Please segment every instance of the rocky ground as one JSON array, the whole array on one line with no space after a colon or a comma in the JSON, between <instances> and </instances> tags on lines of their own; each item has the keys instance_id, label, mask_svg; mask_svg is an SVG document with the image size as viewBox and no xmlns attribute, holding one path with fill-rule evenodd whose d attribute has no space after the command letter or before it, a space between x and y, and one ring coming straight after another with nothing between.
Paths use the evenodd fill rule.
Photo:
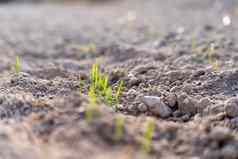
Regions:
<instances>
[{"instance_id":1,"label":"rocky ground","mask_svg":"<svg viewBox=\"0 0 238 159\"><path fill-rule=\"evenodd\" d=\"M153 0L147 1L141 0L131 1L117 1L101 3L74 2L62 3L43 3L33 4L9 3L0 5L0 108L0 158L7 159L112 159L160 159L238 159L238 96L238 47L237 42L238 10L236 1L208 0L204 1L188 0ZM92 104L88 96L88 90L90 83L90 72L91 66L96 63L100 64L101 70L109 75L109 81L114 90L120 80L126 81L122 93L118 110L99 100L97 102L97 113L90 122L86 120L86 113L88 105ZM149 152L145 152L145 134L148 129L148 123L154 125L153 134ZM21 73L15 73L13 68L17 54L21 59ZM121 138L116 140L115 135L118 131L118 119L123 119Z\"/></svg>"}]
</instances>

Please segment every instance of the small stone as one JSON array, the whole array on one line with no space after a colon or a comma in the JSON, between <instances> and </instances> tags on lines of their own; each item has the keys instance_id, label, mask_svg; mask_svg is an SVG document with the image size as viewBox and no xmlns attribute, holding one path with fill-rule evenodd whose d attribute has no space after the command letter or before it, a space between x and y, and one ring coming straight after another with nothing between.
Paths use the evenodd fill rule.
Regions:
<instances>
[{"instance_id":1,"label":"small stone","mask_svg":"<svg viewBox=\"0 0 238 159\"><path fill-rule=\"evenodd\" d=\"M201 114L196 114L194 117L194 121L201 121L202 119L202 118Z\"/></svg>"},{"instance_id":2,"label":"small stone","mask_svg":"<svg viewBox=\"0 0 238 159\"><path fill-rule=\"evenodd\" d=\"M179 92L181 90L181 86L175 86L171 88L170 91L171 92Z\"/></svg>"},{"instance_id":3,"label":"small stone","mask_svg":"<svg viewBox=\"0 0 238 159\"><path fill-rule=\"evenodd\" d=\"M193 78L197 78L206 74L205 70L198 70L196 71L192 74Z\"/></svg>"},{"instance_id":4,"label":"small stone","mask_svg":"<svg viewBox=\"0 0 238 159\"><path fill-rule=\"evenodd\" d=\"M128 110L131 112L136 112L137 111L137 107L136 106L132 104L133 105L129 105L128 108Z\"/></svg>"},{"instance_id":5,"label":"small stone","mask_svg":"<svg viewBox=\"0 0 238 159\"><path fill-rule=\"evenodd\" d=\"M236 159L238 158L237 145L236 146L231 144L224 146L221 151L221 153L223 157L223 158Z\"/></svg>"},{"instance_id":6,"label":"small stone","mask_svg":"<svg viewBox=\"0 0 238 159\"><path fill-rule=\"evenodd\" d=\"M200 99L200 101L198 103L198 109L197 107L198 113L201 113L202 114L205 109L208 108L208 107L211 103L210 99L207 97Z\"/></svg>"},{"instance_id":7,"label":"small stone","mask_svg":"<svg viewBox=\"0 0 238 159\"><path fill-rule=\"evenodd\" d=\"M189 95L191 93L193 88L192 85L188 84L184 84L183 88L182 88L184 92L188 93Z\"/></svg>"},{"instance_id":8,"label":"small stone","mask_svg":"<svg viewBox=\"0 0 238 159\"><path fill-rule=\"evenodd\" d=\"M130 79L128 85L129 83L129 87L136 86L138 86L141 82L141 80L135 77L131 78Z\"/></svg>"},{"instance_id":9,"label":"small stone","mask_svg":"<svg viewBox=\"0 0 238 159\"><path fill-rule=\"evenodd\" d=\"M225 116L226 118L225 113L218 113L218 114L214 116L214 121L219 121L224 120Z\"/></svg>"},{"instance_id":10,"label":"small stone","mask_svg":"<svg viewBox=\"0 0 238 159\"><path fill-rule=\"evenodd\" d=\"M169 76L169 81L174 82L183 78L182 75L183 74L179 71L171 71L167 73L168 78Z\"/></svg>"},{"instance_id":11,"label":"small stone","mask_svg":"<svg viewBox=\"0 0 238 159\"><path fill-rule=\"evenodd\" d=\"M204 26L204 30L208 31L212 31L214 28L214 26L208 24Z\"/></svg>"},{"instance_id":12,"label":"small stone","mask_svg":"<svg viewBox=\"0 0 238 159\"><path fill-rule=\"evenodd\" d=\"M176 117L181 117L183 114L182 115L181 111L177 110L173 112L173 116Z\"/></svg>"},{"instance_id":13,"label":"small stone","mask_svg":"<svg viewBox=\"0 0 238 159\"><path fill-rule=\"evenodd\" d=\"M138 110L141 112L146 112L147 110L147 106L144 104L142 103L138 105Z\"/></svg>"},{"instance_id":14,"label":"small stone","mask_svg":"<svg viewBox=\"0 0 238 159\"><path fill-rule=\"evenodd\" d=\"M197 110L197 108L198 102L185 94L186 93L182 93L182 94L178 96L178 108L181 112L192 115L196 114Z\"/></svg>"},{"instance_id":15,"label":"small stone","mask_svg":"<svg viewBox=\"0 0 238 159\"><path fill-rule=\"evenodd\" d=\"M155 115L157 115L163 118L167 118L168 117L172 114L172 110L162 101L160 97L152 96L145 96L141 98L142 102L146 105L147 105L149 110Z\"/></svg>"},{"instance_id":16,"label":"small stone","mask_svg":"<svg viewBox=\"0 0 238 159\"><path fill-rule=\"evenodd\" d=\"M209 138L215 141L220 142L226 141L228 142L231 138L232 140L232 137L229 129L225 127L221 127L217 126L219 127L214 127L211 132L209 136Z\"/></svg>"},{"instance_id":17,"label":"small stone","mask_svg":"<svg viewBox=\"0 0 238 159\"><path fill-rule=\"evenodd\" d=\"M182 121L186 122L189 121L190 117L188 114L186 114L181 117Z\"/></svg>"},{"instance_id":18,"label":"small stone","mask_svg":"<svg viewBox=\"0 0 238 159\"><path fill-rule=\"evenodd\" d=\"M117 81L126 76L126 74L125 70L121 69L116 69L111 72L109 78L110 76L110 81Z\"/></svg>"},{"instance_id":19,"label":"small stone","mask_svg":"<svg viewBox=\"0 0 238 159\"><path fill-rule=\"evenodd\" d=\"M133 74L138 75L139 74L143 74L147 72L147 71L151 69L155 69L156 67L152 64L150 64L146 66L142 65L140 65L136 67L132 70Z\"/></svg>"},{"instance_id":20,"label":"small stone","mask_svg":"<svg viewBox=\"0 0 238 159\"><path fill-rule=\"evenodd\" d=\"M238 115L238 98L236 97L234 97L230 99L226 102L225 107L225 111L227 114L227 116L232 117L237 117Z\"/></svg>"},{"instance_id":21,"label":"small stone","mask_svg":"<svg viewBox=\"0 0 238 159\"><path fill-rule=\"evenodd\" d=\"M203 98L199 101L199 103L200 105L205 108L206 107L210 105L211 103L210 99L207 97Z\"/></svg>"},{"instance_id":22,"label":"small stone","mask_svg":"<svg viewBox=\"0 0 238 159\"><path fill-rule=\"evenodd\" d=\"M133 89L131 89L126 93L128 94L126 94L129 99L131 98L135 98L137 95L138 91L136 91L136 90L132 88Z\"/></svg>"},{"instance_id":23,"label":"small stone","mask_svg":"<svg viewBox=\"0 0 238 159\"><path fill-rule=\"evenodd\" d=\"M220 103L219 104L213 105L209 107L208 108L208 114L213 115L224 112L225 111L224 104Z\"/></svg>"},{"instance_id":24,"label":"small stone","mask_svg":"<svg viewBox=\"0 0 238 159\"><path fill-rule=\"evenodd\" d=\"M229 120L227 120L227 124L229 127L229 128L233 129L237 129L238 127L238 117L234 117L236 118L233 118Z\"/></svg>"},{"instance_id":25,"label":"small stone","mask_svg":"<svg viewBox=\"0 0 238 159\"><path fill-rule=\"evenodd\" d=\"M171 107L175 107L177 102L177 98L176 94L172 93L168 95L165 99L168 103L169 106Z\"/></svg>"}]
</instances>

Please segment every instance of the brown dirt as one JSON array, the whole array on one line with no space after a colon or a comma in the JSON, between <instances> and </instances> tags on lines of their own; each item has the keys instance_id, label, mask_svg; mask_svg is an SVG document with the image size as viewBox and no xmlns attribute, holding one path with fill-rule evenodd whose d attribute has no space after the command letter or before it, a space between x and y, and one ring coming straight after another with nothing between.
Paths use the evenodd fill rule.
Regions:
<instances>
[{"instance_id":1,"label":"brown dirt","mask_svg":"<svg viewBox=\"0 0 238 159\"><path fill-rule=\"evenodd\" d=\"M88 4L84 2L63 4L57 3L45 4L1 4L0 9L0 74L0 158L17 159L47 158L52 159L135 159L159 158L168 159L238 159L238 132L238 100L236 96L238 92L237 45L237 1L216 1L208 0L203 2L192 0L165 0L137 1L132 0L113 2ZM85 121L85 109L89 103L87 95L90 67L96 62L100 63L102 71L110 75L110 84L114 87L120 80L124 80L126 84L121 97L118 113L111 107L99 101L98 106L101 115L96 115L91 123ZM153 136L151 153L143 153L141 142L148 117L154 117L156 126ZM122 137L119 141L114 140L116 118L120 113L125 117L125 123ZM22 72L17 75L11 69L17 54L22 58ZM142 99L146 96L154 96L160 99L160 104L153 107L145 104ZM229 27L222 24L223 15L229 15L232 19L232 23ZM169 107L170 114L164 116L157 106ZM81 95L80 91L80 82L83 78L86 82Z\"/></svg>"}]
</instances>

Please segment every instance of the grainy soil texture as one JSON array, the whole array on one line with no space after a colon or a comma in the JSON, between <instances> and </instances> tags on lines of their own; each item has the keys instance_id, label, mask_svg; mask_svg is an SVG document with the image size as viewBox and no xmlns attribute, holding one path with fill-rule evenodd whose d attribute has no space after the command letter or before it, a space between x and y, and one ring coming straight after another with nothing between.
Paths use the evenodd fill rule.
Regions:
<instances>
[{"instance_id":1,"label":"grainy soil texture","mask_svg":"<svg viewBox=\"0 0 238 159\"><path fill-rule=\"evenodd\" d=\"M238 2L234 0L140 0L75 1L38 1L20 0L18 1L0 1L0 159L238 159L238 153L238 27Z\"/></svg>"}]
</instances>

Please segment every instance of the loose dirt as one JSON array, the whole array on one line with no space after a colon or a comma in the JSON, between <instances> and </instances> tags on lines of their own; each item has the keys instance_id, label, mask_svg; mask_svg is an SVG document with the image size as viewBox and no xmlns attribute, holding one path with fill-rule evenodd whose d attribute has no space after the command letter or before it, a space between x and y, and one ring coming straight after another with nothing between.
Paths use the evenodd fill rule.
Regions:
<instances>
[{"instance_id":1,"label":"loose dirt","mask_svg":"<svg viewBox=\"0 0 238 159\"><path fill-rule=\"evenodd\" d=\"M17 159L47 158L52 159L146 159L154 158L159 159L238 159L238 132L238 80L237 9L237 1L223 1L167 0L129 1L98 2L88 3L84 2L23 4L11 3L0 5L0 100L0 158ZM85 119L85 110L90 103L87 94L90 81L90 68L93 63L99 63L102 71L109 74L109 85L116 86L119 80L124 80L125 84L120 101L119 112L102 102L98 101L99 114L89 123ZM149 117L154 119L155 124L150 153L145 153L142 148L142 142L147 122ZM125 120L123 135L119 140L115 140L116 122L117 115L122 115ZM16 74L11 70L17 54L22 58L22 73ZM85 83L82 89L80 83L83 79ZM223 16L227 16L225 22Z\"/></svg>"}]
</instances>

